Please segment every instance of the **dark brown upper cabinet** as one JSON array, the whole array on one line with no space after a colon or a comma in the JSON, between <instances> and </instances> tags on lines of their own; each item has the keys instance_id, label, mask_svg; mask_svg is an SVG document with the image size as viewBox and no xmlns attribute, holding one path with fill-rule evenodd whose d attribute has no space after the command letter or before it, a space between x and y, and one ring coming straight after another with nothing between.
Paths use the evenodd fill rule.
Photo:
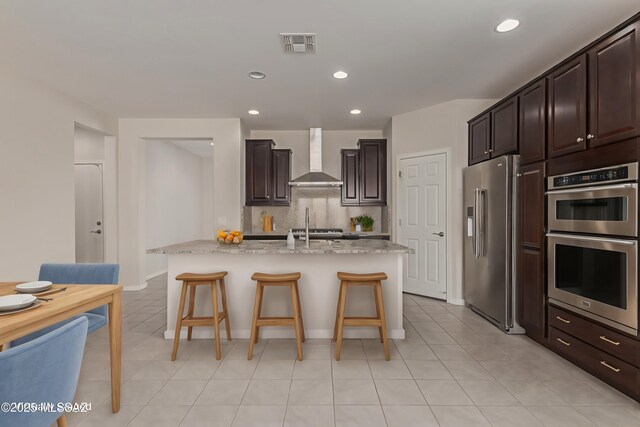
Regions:
<instances>
[{"instance_id":1,"label":"dark brown upper cabinet","mask_svg":"<svg viewBox=\"0 0 640 427\"><path fill-rule=\"evenodd\" d=\"M537 82L527 87L518 95L519 101L519 141L520 163L525 164L545 160L546 142L546 88L545 79L542 79Z\"/></svg>"},{"instance_id":2,"label":"dark brown upper cabinet","mask_svg":"<svg viewBox=\"0 0 640 427\"><path fill-rule=\"evenodd\" d=\"M291 178L291 150L274 149L275 145L274 140L246 140L245 169L245 205L250 206L279 205L290 205L290 188L288 184Z\"/></svg>"},{"instance_id":3,"label":"dark brown upper cabinet","mask_svg":"<svg viewBox=\"0 0 640 427\"><path fill-rule=\"evenodd\" d=\"M603 40L588 51L589 81L589 121L587 137L589 146L598 146L623 140L637 136L640 128L640 23L636 22Z\"/></svg>"},{"instance_id":4,"label":"dark brown upper cabinet","mask_svg":"<svg viewBox=\"0 0 640 427\"><path fill-rule=\"evenodd\" d=\"M272 150L275 145L274 140L246 140L246 162L245 166L246 176L246 190L245 201L246 205L270 205L273 192L271 184L272 178Z\"/></svg>"},{"instance_id":5,"label":"dark brown upper cabinet","mask_svg":"<svg viewBox=\"0 0 640 427\"><path fill-rule=\"evenodd\" d=\"M341 149L341 178L343 182L341 204L345 206L386 206L387 186L387 148L386 139L368 139L358 141L358 149Z\"/></svg>"},{"instance_id":6,"label":"dark brown upper cabinet","mask_svg":"<svg viewBox=\"0 0 640 427\"><path fill-rule=\"evenodd\" d=\"M469 165L490 159L490 140L491 136L490 129L490 113L487 113L469 122L468 124L469 140Z\"/></svg>"},{"instance_id":7,"label":"dark brown upper cabinet","mask_svg":"<svg viewBox=\"0 0 640 427\"><path fill-rule=\"evenodd\" d=\"M586 142L587 134L586 129L587 85L586 81L587 71L587 55L581 55L549 75L547 82L549 94L548 107L548 119L549 123L548 136L548 153L550 157L557 157L586 149Z\"/></svg>"},{"instance_id":8,"label":"dark brown upper cabinet","mask_svg":"<svg viewBox=\"0 0 640 427\"><path fill-rule=\"evenodd\" d=\"M343 182L341 197L341 204L347 206L360 204L360 194L359 171L360 166L359 161L359 154L360 150L356 149L343 149L341 152L341 178Z\"/></svg>"},{"instance_id":9,"label":"dark brown upper cabinet","mask_svg":"<svg viewBox=\"0 0 640 427\"><path fill-rule=\"evenodd\" d=\"M510 153L518 152L518 97L512 97L491 110L491 139L489 149L490 157L495 157Z\"/></svg>"},{"instance_id":10,"label":"dark brown upper cabinet","mask_svg":"<svg viewBox=\"0 0 640 427\"><path fill-rule=\"evenodd\" d=\"M518 185L520 203L519 210L519 233L522 245L540 250L543 248L544 234L544 218L545 214L544 203L545 198L544 181L544 162L522 166L518 175Z\"/></svg>"},{"instance_id":11,"label":"dark brown upper cabinet","mask_svg":"<svg viewBox=\"0 0 640 427\"><path fill-rule=\"evenodd\" d=\"M291 193L289 183L291 179L291 163L292 151L289 149L272 149L272 195L271 200L273 205L290 205L291 199Z\"/></svg>"},{"instance_id":12,"label":"dark brown upper cabinet","mask_svg":"<svg viewBox=\"0 0 640 427\"><path fill-rule=\"evenodd\" d=\"M358 140L360 171L360 205L379 206L386 205L387 181L386 166L387 160L386 139L378 139L370 140Z\"/></svg>"}]
</instances>

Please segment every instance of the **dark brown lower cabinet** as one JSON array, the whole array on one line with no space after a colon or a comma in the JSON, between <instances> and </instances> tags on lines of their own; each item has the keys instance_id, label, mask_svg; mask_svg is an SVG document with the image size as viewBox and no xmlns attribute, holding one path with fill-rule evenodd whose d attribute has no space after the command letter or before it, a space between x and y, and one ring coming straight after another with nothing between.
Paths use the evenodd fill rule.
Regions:
<instances>
[{"instance_id":1,"label":"dark brown lower cabinet","mask_svg":"<svg viewBox=\"0 0 640 427\"><path fill-rule=\"evenodd\" d=\"M637 399L639 394L639 381L640 373L638 368L596 348L558 329L552 327L550 330L550 340L549 345L553 350L575 364L606 382L610 385L628 394Z\"/></svg>"},{"instance_id":2,"label":"dark brown lower cabinet","mask_svg":"<svg viewBox=\"0 0 640 427\"><path fill-rule=\"evenodd\" d=\"M521 247L519 251L518 288L519 286L519 324L526 330L526 335L535 340L540 342L544 340L545 334L545 300L544 277L544 266L543 251Z\"/></svg>"}]
</instances>

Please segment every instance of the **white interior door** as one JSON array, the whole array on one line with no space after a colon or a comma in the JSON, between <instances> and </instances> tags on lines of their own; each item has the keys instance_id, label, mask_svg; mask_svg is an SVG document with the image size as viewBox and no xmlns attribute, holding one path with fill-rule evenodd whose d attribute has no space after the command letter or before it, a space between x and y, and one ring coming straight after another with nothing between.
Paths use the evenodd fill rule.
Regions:
<instances>
[{"instance_id":1,"label":"white interior door","mask_svg":"<svg viewBox=\"0 0 640 427\"><path fill-rule=\"evenodd\" d=\"M447 278L447 211L446 207L447 193L446 167L447 163L446 153L400 159L400 187L398 203L399 227L399 242L413 249L416 252L405 257L404 274L404 291L435 298L446 300Z\"/></svg>"},{"instance_id":2,"label":"white interior door","mask_svg":"<svg viewBox=\"0 0 640 427\"><path fill-rule=\"evenodd\" d=\"M103 176L102 165L98 163L76 163L75 168L75 219L76 263L104 263L103 182Z\"/></svg>"}]
</instances>

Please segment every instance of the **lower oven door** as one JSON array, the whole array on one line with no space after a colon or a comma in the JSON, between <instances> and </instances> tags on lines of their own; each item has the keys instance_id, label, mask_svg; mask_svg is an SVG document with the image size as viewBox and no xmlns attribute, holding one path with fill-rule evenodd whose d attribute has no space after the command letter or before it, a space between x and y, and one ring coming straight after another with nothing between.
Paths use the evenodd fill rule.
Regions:
<instances>
[{"instance_id":1,"label":"lower oven door","mask_svg":"<svg viewBox=\"0 0 640 427\"><path fill-rule=\"evenodd\" d=\"M553 303L628 333L637 335L638 325L637 274L637 241L575 235L550 233L548 237L548 268L549 300Z\"/></svg>"}]
</instances>

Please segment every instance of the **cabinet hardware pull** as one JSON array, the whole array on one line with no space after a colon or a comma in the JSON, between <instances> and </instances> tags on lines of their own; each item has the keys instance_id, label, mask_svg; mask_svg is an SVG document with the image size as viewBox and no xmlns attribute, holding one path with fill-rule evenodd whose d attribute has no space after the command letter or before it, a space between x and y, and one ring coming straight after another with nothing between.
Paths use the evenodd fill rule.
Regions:
<instances>
[{"instance_id":1,"label":"cabinet hardware pull","mask_svg":"<svg viewBox=\"0 0 640 427\"><path fill-rule=\"evenodd\" d=\"M488 151L484 151L484 154L488 154Z\"/></svg>"},{"instance_id":2,"label":"cabinet hardware pull","mask_svg":"<svg viewBox=\"0 0 640 427\"><path fill-rule=\"evenodd\" d=\"M596 137L592 134L588 134L587 137L588 141L589 140L593 138L594 138Z\"/></svg>"},{"instance_id":3,"label":"cabinet hardware pull","mask_svg":"<svg viewBox=\"0 0 640 427\"><path fill-rule=\"evenodd\" d=\"M556 316L556 320L557 319L567 324L571 323L571 321L569 320L567 320L559 316Z\"/></svg>"},{"instance_id":4,"label":"cabinet hardware pull","mask_svg":"<svg viewBox=\"0 0 640 427\"><path fill-rule=\"evenodd\" d=\"M600 364L614 371L615 372L620 372L620 369L618 368L616 368L610 365L606 362L604 361L600 361Z\"/></svg>"},{"instance_id":5,"label":"cabinet hardware pull","mask_svg":"<svg viewBox=\"0 0 640 427\"><path fill-rule=\"evenodd\" d=\"M571 344L559 338L557 338L557 342L558 341L567 346L570 346Z\"/></svg>"},{"instance_id":6,"label":"cabinet hardware pull","mask_svg":"<svg viewBox=\"0 0 640 427\"><path fill-rule=\"evenodd\" d=\"M490 154L492 152L494 151L491 149L489 149Z\"/></svg>"},{"instance_id":7,"label":"cabinet hardware pull","mask_svg":"<svg viewBox=\"0 0 640 427\"><path fill-rule=\"evenodd\" d=\"M605 341L616 346L620 345L620 342L616 342L609 339L605 336L604 335L599 337L600 339Z\"/></svg>"},{"instance_id":8,"label":"cabinet hardware pull","mask_svg":"<svg viewBox=\"0 0 640 427\"><path fill-rule=\"evenodd\" d=\"M518 173L517 172L516 177L521 177L522 175L522 173Z\"/></svg>"},{"instance_id":9,"label":"cabinet hardware pull","mask_svg":"<svg viewBox=\"0 0 640 427\"><path fill-rule=\"evenodd\" d=\"M579 137L578 137L576 141L578 142L582 142L585 140L583 138Z\"/></svg>"}]
</instances>

